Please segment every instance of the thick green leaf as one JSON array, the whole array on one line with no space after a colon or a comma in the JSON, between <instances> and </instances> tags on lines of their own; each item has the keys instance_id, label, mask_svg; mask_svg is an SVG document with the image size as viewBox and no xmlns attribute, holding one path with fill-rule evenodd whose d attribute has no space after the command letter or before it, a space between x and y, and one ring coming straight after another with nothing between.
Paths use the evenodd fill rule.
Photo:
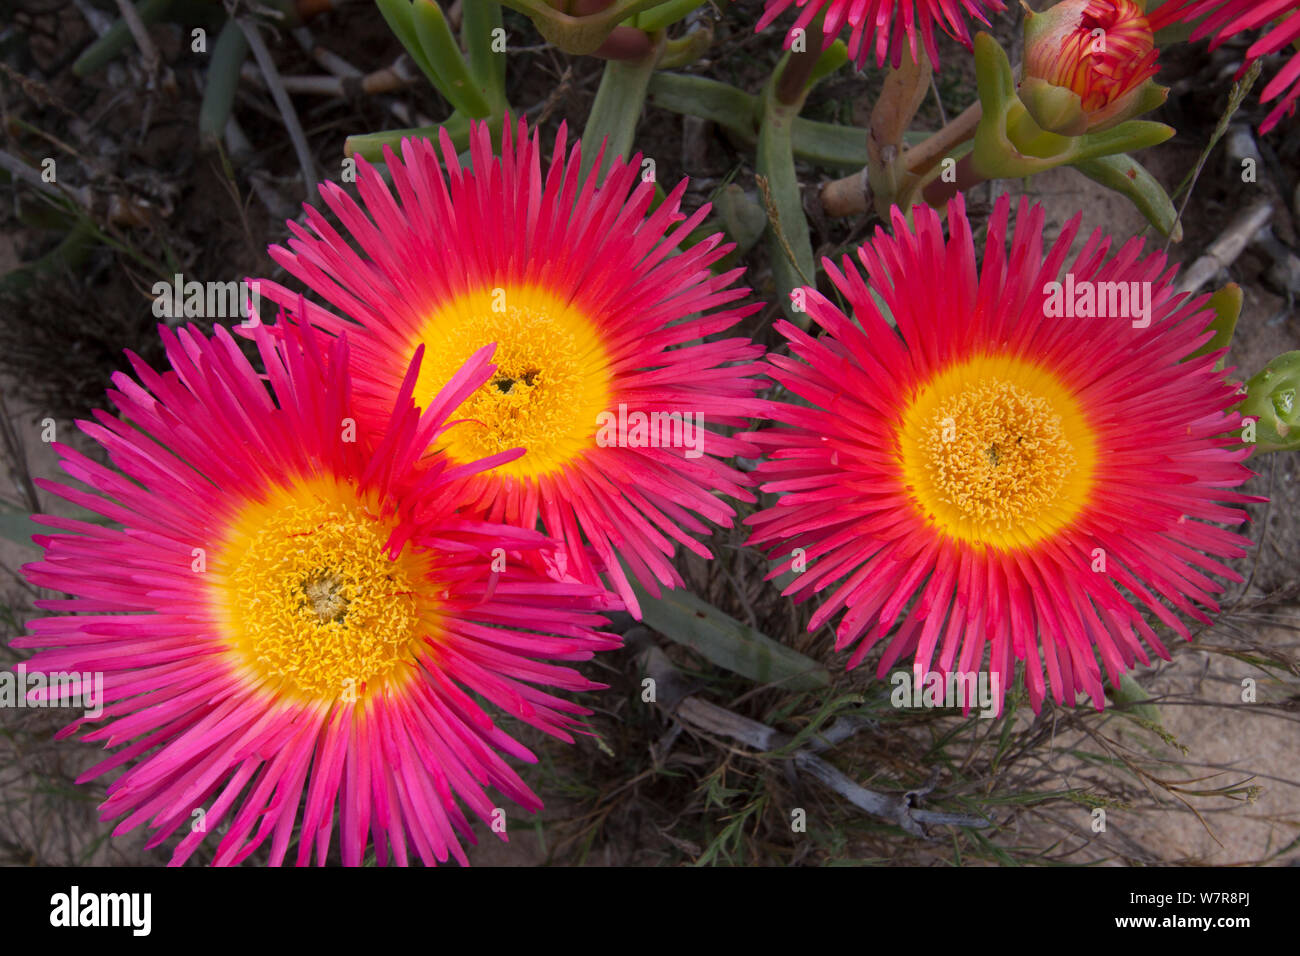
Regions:
<instances>
[{"instance_id":1,"label":"thick green leaf","mask_svg":"<svg viewBox=\"0 0 1300 956\"><path fill-rule=\"evenodd\" d=\"M1182 228L1177 219L1177 213L1170 198L1164 189L1144 167L1126 154L1122 153L1079 160L1071 165L1090 179L1130 199L1138 210L1165 236L1173 235L1174 242L1181 240Z\"/></svg>"},{"instance_id":2,"label":"thick green leaf","mask_svg":"<svg viewBox=\"0 0 1300 956\"><path fill-rule=\"evenodd\" d=\"M431 0L415 0L411 10L411 20L419 43L441 82L435 84L439 90L458 111L472 118L484 118L490 115L491 107L465 62L440 7Z\"/></svg>"},{"instance_id":3,"label":"thick green leaf","mask_svg":"<svg viewBox=\"0 0 1300 956\"><path fill-rule=\"evenodd\" d=\"M432 126L385 131L349 136L345 142L344 151L347 156L359 155L373 163L384 162L383 147L387 145L400 155L400 141L406 138L426 138L438 144L440 131L444 129L448 132L454 147L459 152L468 148L470 129L469 120L459 113L454 113L444 123ZM499 136L500 130L497 124L493 122L492 131L494 140Z\"/></svg>"},{"instance_id":4,"label":"thick green leaf","mask_svg":"<svg viewBox=\"0 0 1300 956\"><path fill-rule=\"evenodd\" d=\"M636 129L645 105L648 87L658 56L657 46L648 56L638 61L608 60L583 134L582 147L584 169L589 169L602 145L605 149L600 174L608 170L616 158L631 160Z\"/></svg>"},{"instance_id":5,"label":"thick green leaf","mask_svg":"<svg viewBox=\"0 0 1300 956\"><path fill-rule=\"evenodd\" d=\"M665 591L662 598L655 599L638 588L637 595L645 623L666 637L691 648L711 662L762 684L777 684L790 690L816 690L830 685L830 673L816 662L722 612L693 594L681 590Z\"/></svg>"},{"instance_id":6,"label":"thick green leaf","mask_svg":"<svg viewBox=\"0 0 1300 956\"><path fill-rule=\"evenodd\" d=\"M436 68L429 60L420 42L415 30L412 4L406 0L376 0L376 5L390 29L398 39L416 64L436 88L441 86L442 81Z\"/></svg>"},{"instance_id":7,"label":"thick green leaf","mask_svg":"<svg viewBox=\"0 0 1300 956\"><path fill-rule=\"evenodd\" d=\"M117 19L106 33L88 47L73 64L72 71L75 76L86 77L102 68L133 42L129 27L124 19ZM142 0L135 7L137 15L142 23L147 26L162 19L168 13L173 0Z\"/></svg>"},{"instance_id":8,"label":"thick green leaf","mask_svg":"<svg viewBox=\"0 0 1300 956\"><path fill-rule=\"evenodd\" d=\"M1244 297L1240 286L1235 283L1229 283L1211 296L1208 307L1214 311L1215 317L1206 327L1214 330L1214 337L1184 361L1230 347L1238 319L1243 305ZM1226 356L1220 358L1216 368L1221 371L1226 361Z\"/></svg>"},{"instance_id":9,"label":"thick green leaf","mask_svg":"<svg viewBox=\"0 0 1300 956\"><path fill-rule=\"evenodd\" d=\"M644 12L638 16L636 25L641 29L651 33L659 31L684 18L703 4L706 0L664 0L660 5Z\"/></svg>"},{"instance_id":10,"label":"thick green leaf","mask_svg":"<svg viewBox=\"0 0 1300 956\"><path fill-rule=\"evenodd\" d=\"M1112 689L1111 697L1115 704L1127 707L1133 714L1157 727L1161 726L1160 714L1156 704L1150 703L1151 697L1131 674L1125 673L1121 678L1119 687Z\"/></svg>"},{"instance_id":11,"label":"thick green leaf","mask_svg":"<svg viewBox=\"0 0 1300 956\"><path fill-rule=\"evenodd\" d=\"M769 217L768 248L776 296L787 318L806 329L810 318L791 300L791 293L801 287L815 285L815 266L808 220L804 212L793 152L793 123L802 108L803 98L792 104L782 103L776 94L777 80L788 61L788 55L768 85L763 96L763 116L759 131L756 156L757 179Z\"/></svg>"},{"instance_id":12,"label":"thick green leaf","mask_svg":"<svg viewBox=\"0 0 1300 956\"><path fill-rule=\"evenodd\" d=\"M463 6L462 37L469 59L470 69L479 85L494 103L505 104L506 54L492 50L494 30L504 28L500 4L491 0L476 0Z\"/></svg>"},{"instance_id":13,"label":"thick green leaf","mask_svg":"<svg viewBox=\"0 0 1300 956\"><path fill-rule=\"evenodd\" d=\"M235 20L231 19L222 28L213 49L200 111L199 126L201 140L206 146L220 142L230 115L240 78L240 69L247 56L249 49L246 36Z\"/></svg>"}]
</instances>

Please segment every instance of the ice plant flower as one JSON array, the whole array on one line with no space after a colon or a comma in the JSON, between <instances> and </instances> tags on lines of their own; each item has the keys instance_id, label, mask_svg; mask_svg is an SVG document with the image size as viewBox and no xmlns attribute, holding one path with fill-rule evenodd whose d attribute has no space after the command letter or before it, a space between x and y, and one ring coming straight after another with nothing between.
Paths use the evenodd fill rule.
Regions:
<instances>
[{"instance_id":1,"label":"ice plant flower","mask_svg":"<svg viewBox=\"0 0 1300 956\"><path fill-rule=\"evenodd\" d=\"M941 166L935 166L922 190L923 199L933 207L943 206L955 192L993 178L1027 177L1063 165L1093 164L1087 175L1099 178L1096 161L1156 145L1173 136L1176 130L1164 124L1129 118L1162 102L1167 91L1146 81L1134 99L1124 96L1110 105L1122 104L1122 110L1111 114L1105 106L1093 117L1098 125L1090 127L1078 93L1063 87L1052 86L1029 77L1018 84L1006 52L989 33L981 31L974 40L976 75L981 112L971 151L956 162L955 177L941 176ZM1135 169L1131 160L1109 160L1099 181L1122 177L1130 183L1109 185L1130 195L1140 205L1155 209L1170 204L1154 179L1147 175L1136 189L1138 174L1126 175L1125 169ZM1039 121L1071 131L1083 123L1083 133L1066 135L1046 129Z\"/></svg>"},{"instance_id":2,"label":"ice plant flower","mask_svg":"<svg viewBox=\"0 0 1300 956\"><path fill-rule=\"evenodd\" d=\"M884 639L880 676L910 654L916 676L987 673L1004 695L1021 660L1032 707L1040 708L1047 684L1056 702L1072 704L1081 690L1103 707L1102 667L1113 684L1136 662L1169 655L1144 613L1188 638L1183 615L1206 622L1221 588L1208 574L1240 580L1220 559L1244 555L1249 540L1216 524L1243 522L1242 502L1258 500L1230 490L1248 479L1233 388L1214 367L1223 350L1188 359L1212 337L1204 300L1175 296L1163 254L1144 256L1136 238L1113 255L1099 231L1089 238L1063 278L1059 274L1080 224L1076 215L1043 257L1043 210L1021 202L1013 232L1008 233L1009 198L996 202L981 267L960 195L948 207L949 239L935 210L917 207L914 232L895 208L892 237L882 231L857 253L868 282L846 256L841 270L823 263L854 317L807 289L809 315L826 331L818 338L782 321L792 356L770 355L771 375L808 405L783 405L773 413L779 425L753 436L769 455L759 468L764 491L781 496L773 506L750 517L753 541L781 560L772 576L801 568L785 591L800 600L832 588L809 622L810 631L837 616L837 649L856 645L847 664L854 668Z\"/></svg>"},{"instance_id":3,"label":"ice plant flower","mask_svg":"<svg viewBox=\"0 0 1300 956\"><path fill-rule=\"evenodd\" d=\"M396 196L373 167L359 162L357 181L364 209L335 184L322 185L322 195L360 251L311 208L304 227L291 222L289 247L271 247L272 258L340 311L339 315L313 304L297 310L298 294L263 280L262 292L298 318L349 338L360 412L371 418L390 408L412 354L423 344L427 353L415 390L417 404L438 392L473 351L495 342L498 371L455 414L469 423L449 433L442 450L459 464L519 446L525 456L466 480L466 506L499 521L532 529L539 523L567 545L568 573L593 583L604 572L634 614L638 606L620 559L653 595L682 580L670 562L677 542L706 558L712 553L691 535L709 533L701 518L729 526L734 514L724 495L749 501L748 477L727 463L735 454L753 454L753 446L714 429L744 426L765 407L755 397L762 349L746 338L709 339L758 307L735 304L749 291L733 284L741 268L715 275L708 268L728 252L719 233L681 251L677 247L708 213L707 205L685 218L679 213L684 181L651 213L654 183L638 156L614 162L597 188L595 176L582 177L579 147L567 151L563 129L544 175L538 138L521 121L514 136L508 123L500 156L494 156L486 124L474 126L470 168L463 168L447 136L440 142L446 173L431 141L404 139L401 158L386 152Z\"/></svg>"},{"instance_id":4,"label":"ice plant flower","mask_svg":"<svg viewBox=\"0 0 1300 956\"><path fill-rule=\"evenodd\" d=\"M1176 24L1190 24L1200 19L1189 39L1196 40L1213 35L1210 48L1214 49L1226 40L1243 32L1268 27L1248 48L1238 78L1257 60L1290 46L1290 59L1280 72L1266 85L1260 96L1262 104L1281 97L1272 108L1259 128L1262 135L1270 132L1285 115L1294 115L1296 103L1300 95L1300 6L1300 0L1168 0L1153 11L1150 20L1156 30Z\"/></svg>"},{"instance_id":5,"label":"ice plant flower","mask_svg":"<svg viewBox=\"0 0 1300 956\"><path fill-rule=\"evenodd\" d=\"M1018 95L1038 124L1047 131L1070 136L1108 129L1129 118L1151 110L1164 101L1168 91L1150 81L1159 69L1152 31L1142 7L1133 0L1065 0L1041 13L1026 10L1024 67Z\"/></svg>"},{"instance_id":6,"label":"ice plant flower","mask_svg":"<svg viewBox=\"0 0 1300 956\"><path fill-rule=\"evenodd\" d=\"M555 661L580 661L618 641L598 630L601 593L585 585L557 583L529 569L520 556L541 543L536 533L460 518L448 493L459 471L497 463L454 465L443 456L420 472L421 488L402 488L450 411L494 373L484 349L453 374L422 413L410 402L418 371L414 365L383 427L367 434L348 393L346 339L254 331L270 387L258 377L226 329L209 339L194 330L162 330L171 370L158 374L132 355L137 381L119 372L110 395L121 417L102 412L79 427L107 450L116 470L59 445L63 470L92 490L44 481L44 489L121 525L117 528L45 514L34 519L62 533L34 536L45 556L24 569L31 584L73 596L37 602L60 615L36 619L14 646L43 648L27 664L29 672L102 672L105 708L66 727L63 736L101 721L84 739L104 741L117 752L82 775L79 783L128 766L109 786L102 819L120 819L115 835L148 823L154 847L182 828L171 862L183 863L206 836L229 824L214 855L216 864L238 863L269 838L271 863L283 862L297 830L296 863L326 862L337 813L342 862L359 866L371 840L378 862L467 860L459 838L475 839L463 805L483 820L499 821L489 786L530 810L541 803L502 756L533 759L486 711L484 701L562 740L586 710L541 688L581 690L597 686ZM412 519L397 494L420 491L424 518Z\"/></svg>"},{"instance_id":7,"label":"ice plant flower","mask_svg":"<svg viewBox=\"0 0 1300 956\"><path fill-rule=\"evenodd\" d=\"M883 65L887 58L893 67L899 67L905 36L912 61L918 60L917 34L921 36L921 46L931 63L938 64L939 58L935 37L936 26L970 49L971 39L966 17L972 17L989 26L988 13L1005 10L1004 0L767 0L765 9L755 28L762 31L792 6L800 11L785 40L785 48L790 49L802 31L806 31L816 18L824 17L821 27L825 47L829 47L847 25L849 31L848 52L859 68L864 67L874 51L877 65Z\"/></svg>"}]
</instances>

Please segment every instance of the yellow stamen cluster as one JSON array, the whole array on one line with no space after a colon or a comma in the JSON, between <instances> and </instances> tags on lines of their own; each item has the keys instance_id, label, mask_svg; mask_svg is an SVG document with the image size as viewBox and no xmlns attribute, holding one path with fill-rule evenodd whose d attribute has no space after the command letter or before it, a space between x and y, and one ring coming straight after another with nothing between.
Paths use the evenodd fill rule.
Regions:
<instances>
[{"instance_id":1,"label":"yellow stamen cluster","mask_svg":"<svg viewBox=\"0 0 1300 956\"><path fill-rule=\"evenodd\" d=\"M428 634L437 614L430 601L425 558L408 549L394 562L385 548L391 526L378 518L347 488L319 482L279 492L269 502L250 505L236 522L222 553L224 611L240 662L277 691L315 700L360 699L412 667L423 635Z\"/></svg>"},{"instance_id":2,"label":"yellow stamen cluster","mask_svg":"<svg viewBox=\"0 0 1300 956\"><path fill-rule=\"evenodd\" d=\"M922 439L932 483L941 500L981 527L1003 531L1035 519L1054 500L1077 463L1073 448L1065 437L1060 416L1054 412L1047 401L1009 382L986 379L945 401L931 418L929 430Z\"/></svg>"},{"instance_id":3,"label":"yellow stamen cluster","mask_svg":"<svg viewBox=\"0 0 1300 956\"><path fill-rule=\"evenodd\" d=\"M420 336L427 348L417 388L417 400L428 401L478 348L496 342L494 376L462 404L451 418L469 420L450 429L442 440L447 453L457 462L472 461L518 447L528 449L524 457L499 467L499 472L532 477L556 469L593 444L598 414L609 404L608 360L595 326L577 310L538 287L491 288L457 298L427 322Z\"/></svg>"},{"instance_id":4,"label":"yellow stamen cluster","mask_svg":"<svg viewBox=\"0 0 1300 956\"><path fill-rule=\"evenodd\" d=\"M1095 436L1074 397L1050 372L1011 356L979 356L944 370L923 387L902 418L898 438L904 478L919 510L943 532L961 540L1010 548L1037 542L1068 524L1085 504L1091 487L1096 454Z\"/></svg>"}]
</instances>

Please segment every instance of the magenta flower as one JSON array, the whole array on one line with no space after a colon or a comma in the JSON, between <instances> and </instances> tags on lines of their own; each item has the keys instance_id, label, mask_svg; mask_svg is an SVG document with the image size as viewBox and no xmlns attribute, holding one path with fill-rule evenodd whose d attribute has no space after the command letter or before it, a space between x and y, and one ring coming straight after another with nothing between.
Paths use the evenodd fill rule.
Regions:
<instances>
[{"instance_id":1,"label":"magenta flower","mask_svg":"<svg viewBox=\"0 0 1300 956\"><path fill-rule=\"evenodd\" d=\"M465 478L459 496L477 513L527 529L539 526L564 543L567 572L594 584L603 573L634 614L638 605L620 560L653 595L682 581L671 560L678 544L705 558L713 555L694 535L709 535L708 521L729 526L735 514L726 497L750 501L749 478L728 462L755 449L725 431L763 412L756 393L762 348L743 337L714 339L758 307L736 304L749 290L733 285L742 268L715 274L708 268L728 252L719 233L680 251L683 240L708 215L708 205L685 218L680 212L684 180L653 213L654 179L639 157L611 164L598 188L592 175L581 181L579 148L567 149L563 129L545 170L538 140L521 121L515 130L507 123L501 154L494 155L486 123L473 128L470 167L465 169L444 133L441 160L431 141L407 139L400 158L386 153L393 189L364 161L357 167L362 206L333 183L322 187L323 198L351 236L340 235L320 212L309 208L306 226L289 223L295 237L270 253L284 268L340 310L339 316L311 304L299 311L297 293L263 281L262 290L298 317L349 338L359 412L370 418L387 414L417 348L427 349L415 390L417 402L436 393L474 350L496 342L497 376L467 396L454 417L468 420L439 446L455 462L469 462L515 447L527 449L520 458Z\"/></svg>"},{"instance_id":2,"label":"magenta flower","mask_svg":"<svg viewBox=\"0 0 1300 956\"><path fill-rule=\"evenodd\" d=\"M460 839L475 841L466 810L502 830L491 788L531 811L541 803L502 756L533 760L529 751L500 728L471 694L565 741L584 709L542 688L578 691L599 686L554 661L579 661L617 643L592 612L606 603L590 586L550 581L524 558L544 542L539 534L457 516L454 489L463 476L517 458L517 449L481 462L456 464L439 454L416 473L414 461L448 432L448 413L492 375L488 348L475 353L419 411L411 404L421 356L417 353L387 418L371 431L358 415L350 395L348 342L290 327L278 341L263 327L252 332L267 372L264 383L223 328L211 340L192 330L163 331L171 370L158 374L131 356L138 382L118 373L110 396L121 417L102 412L79 427L108 451L115 469L59 445L64 470L91 490L44 481L44 489L120 524L120 529L48 515L35 518L60 533L36 536L46 555L23 570L33 584L74 596L38 602L59 615L35 620L16 646L44 648L27 663L34 672L102 672L106 705L101 718L82 717L62 732L104 742L116 752L79 778L83 782L122 767L101 810L121 834L144 824L154 831L150 847L181 831L171 862L182 863L219 824L229 824L216 851L217 864L236 864L269 839L271 862L282 863L296 837L296 863L325 862L337 818L342 861L357 866L371 841L379 862L467 860ZM415 494L423 502L418 520L402 502Z\"/></svg>"},{"instance_id":3,"label":"magenta flower","mask_svg":"<svg viewBox=\"0 0 1300 956\"><path fill-rule=\"evenodd\" d=\"M966 16L973 17L985 25L989 24L987 13L1005 10L1004 0L766 0L766 7L755 29L765 29L793 5L801 12L787 34L785 48L790 49L798 30L806 30L818 16L824 16L821 28L825 46L829 46L847 26L849 32L848 53L860 69L865 65L874 49L876 64L881 66L887 60L896 68L900 62L905 37L912 60L918 56L917 34L921 36L921 46L932 63L938 65L939 58L935 37L936 25L970 49L971 38Z\"/></svg>"},{"instance_id":4,"label":"magenta flower","mask_svg":"<svg viewBox=\"0 0 1300 956\"><path fill-rule=\"evenodd\" d=\"M1193 31L1190 38L1196 40L1212 35L1211 50L1239 33L1268 26L1261 36L1249 46L1238 78L1259 58L1294 45L1300 36L1300 0L1168 0L1149 17L1153 29L1158 30L1176 23L1188 23L1205 18ZM1300 92L1300 50L1293 49L1287 64L1265 87L1260 96L1262 104L1280 97L1259 128L1262 135L1271 131L1285 115L1293 115Z\"/></svg>"},{"instance_id":5,"label":"magenta flower","mask_svg":"<svg viewBox=\"0 0 1300 956\"><path fill-rule=\"evenodd\" d=\"M883 640L880 676L908 656L917 675L989 672L1003 694L1023 661L1031 706L1037 711L1049 686L1057 703L1073 704L1079 691L1103 706L1102 668L1113 683L1136 664L1169 653L1143 614L1190 638L1183 616L1207 623L1222 587L1210 575L1241 580L1220 558L1243 556L1250 540L1220 526L1244 521L1243 502L1260 500L1231 490L1249 479L1233 388L1214 366L1222 353L1192 357L1212 337L1204 301L1175 296L1163 254L1143 256L1139 239L1110 256L1110 241L1095 232L1061 277L1080 220L1076 216L1043 255L1043 210L1022 202L1009 234L1010 199L1003 195L995 206L980 264L960 194L949 205L947 239L937 212L917 206L914 230L895 208L892 237L881 231L857 252L867 280L846 256L840 271L827 259L824 267L852 310L853 319L809 289L809 315L826 331L818 338L782 321L792 356L770 355L771 376L808 404L782 406L773 417L785 424L752 435L771 457L759 467L764 491L781 496L775 505L751 517L752 541L783 561L772 575L804 567L785 591L800 600L828 591L808 629L838 617L836 649L853 647L849 668Z\"/></svg>"}]
</instances>

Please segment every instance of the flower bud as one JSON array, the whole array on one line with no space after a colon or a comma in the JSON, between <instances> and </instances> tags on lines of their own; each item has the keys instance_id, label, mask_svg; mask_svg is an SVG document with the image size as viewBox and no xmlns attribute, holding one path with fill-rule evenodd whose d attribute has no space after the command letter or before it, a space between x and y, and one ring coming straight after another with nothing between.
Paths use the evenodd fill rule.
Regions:
<instances>
[{"instance_id":1,"label":"flower bud","mask_svg":"<svg viewBox=\"0 0 1300 956\"><path fill-rule=\"evenodd\" d=\"M1018 94L1034 121L1046 131L1071 136L1107 129L1163 103L1168 91L1150 81L1159 68L1152 30L1141 6L1133 0L1065 0L1042 13L1026 13L1024 69Z\"/></svg>"},{"instance_id":2,"label":"flower bud","mask_svg":"<svg viewBox=\"0 0 1300 956\"><path fill-rule=\"evenodd\" d=\"M1300 351L1291 351L1276 357L1262 370L1245 383L1246 397L1239 406L1244 422L1250 422L1254 433L1251 439L1257 453L1300 450Z\"/></svg>"}]
</instances>

